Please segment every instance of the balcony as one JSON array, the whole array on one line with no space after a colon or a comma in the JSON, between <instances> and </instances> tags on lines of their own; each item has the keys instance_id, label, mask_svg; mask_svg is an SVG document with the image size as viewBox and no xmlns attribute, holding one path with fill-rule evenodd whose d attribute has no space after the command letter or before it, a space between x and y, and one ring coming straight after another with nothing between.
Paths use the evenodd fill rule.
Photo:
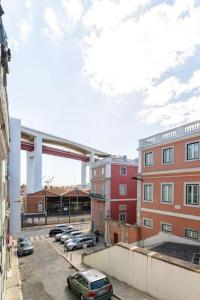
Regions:
<instances>
[{"instance_id":1,"label":"balcony","mask_svg":"<svg viewBox=\"0 0 200 300\"><path fill-rule=\"evenodd\" d=\"M105 195L93 193L90 193L90 197L92 198L105 200L103 199L105 199Z\"/></svg>"},{"instance_id":2,"label":"balcony","mask_svg":"<svg viewBox=\"0 0 200 300\"><path fill-rule=\"evenodd\" d=\"M169 130L144 139L139 140L139 149L140 149L158 144L168 141L171 141L188 136L190 136L194 134L200 134L200 121L195 121L197 122L192 122L188 124Z\"/></svg>"}]
</instances>

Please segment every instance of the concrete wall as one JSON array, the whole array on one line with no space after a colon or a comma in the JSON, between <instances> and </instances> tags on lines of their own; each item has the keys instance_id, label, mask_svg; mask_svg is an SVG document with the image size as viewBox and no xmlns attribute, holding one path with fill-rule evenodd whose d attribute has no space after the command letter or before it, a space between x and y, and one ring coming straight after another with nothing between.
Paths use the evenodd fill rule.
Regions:
<instances>
[{"instance_id":1,"label":"concrete wall","mask_svg":"<svg viewBox=\"0 0 200 300\"><path fill-rule=\"evenodd\" d=\"M21 121L17 119L13 118L10 118L10 141L9 164L9 188L10 210L10 233L13 234L17 234L21 232L21 214L20 191L20 164L21 142Z\"/></svg>"},{"instance_id":2,"label":"concrete wall","mask_svg":"<svg viewBox=\"0 0 200 300\"><path fill-rule=\"evenodd\" d=\"M120 243L119 244L101 251L99 251L84 257L84 263L105 273L116 278L121 281L125 282L129 285L150 295L160 300L186 300L190 299L195 300L200 300L200 270L198 266L188 263L153 252L149 250L140 248L135 246L131 248L128 244Z\"/></svg>"}]
</instances>

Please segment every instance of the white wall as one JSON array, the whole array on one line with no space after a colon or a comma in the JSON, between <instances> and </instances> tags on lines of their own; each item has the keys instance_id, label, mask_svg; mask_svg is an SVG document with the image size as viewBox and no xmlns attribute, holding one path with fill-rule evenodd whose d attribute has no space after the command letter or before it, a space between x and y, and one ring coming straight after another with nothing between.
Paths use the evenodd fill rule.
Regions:
<instances>
[{"instance_id":1,"label":"white wall","mask_svg":"<svg viewBox=\"0 0 200 300\"><path fill-rule=\"evenodd\" d=\"M119 243L119 244L101 251L89 255L84 257L84 263L122 281L133 287L154 297L160 300L200 300L200 275L199 268L194 265L161 255L155 253L148 250L137 247L129 248L128 244Z\"/></svg>"},{"instance_id":2,"label":"white wall","mask_svg":"<svg viewBox=\"0 0 200 300\"><path fill-rule=\"evenodd\" d=\"M21 232L21 214L20 191L20 163L21 141L21 121L17 119L11 118L10 119L10 140L9 163L9 191L10 211L10 215L9 219L10 225L10 233L13 234L17 234Z\"/></svg>"}]
</instances>

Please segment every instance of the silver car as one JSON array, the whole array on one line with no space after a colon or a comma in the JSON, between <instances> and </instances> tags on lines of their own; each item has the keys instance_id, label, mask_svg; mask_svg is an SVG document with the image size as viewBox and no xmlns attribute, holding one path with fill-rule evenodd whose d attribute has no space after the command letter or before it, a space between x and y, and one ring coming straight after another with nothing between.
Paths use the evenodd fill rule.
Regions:
<instances>
[{"instance_id":1,"label":"silver car","mask_svg":"<svg viewBox=\"0 0 200 300\"><path fill-rule=\"evenodd\" d=\"M96 245L94 238L91 236L84 236L73 240L69 242L65 245L67 251L68 250L74 250L83 248L83 245L86 245L87 247L91 247Z\"/></svg>"},{"instance_id":2,"label":"silver car","mask_svg":"<svg viewBox=\"0 0 200 300\"><path fill-rule=\"evenodd\" d=\"M67 231L65 231L67 232L60 237L60 242L63 243L64 243L64 241L69 237L69 233L70 234L73 232L78 232L78 230L72 229Z\"/></svg>"},{"instance_id":3,"label":"silver car","mask_svg":"<svg viewBox=\"0 0 200 300\"><path fill-rule=\"evenodd\" d=\"M110 300L113 294L113 288L111 283L105 274L93 269L89 270L81 271L77 273L74 275L69 275L67 279L68 287L72 291L82 300Z\"/></svg>"}]
</instances>

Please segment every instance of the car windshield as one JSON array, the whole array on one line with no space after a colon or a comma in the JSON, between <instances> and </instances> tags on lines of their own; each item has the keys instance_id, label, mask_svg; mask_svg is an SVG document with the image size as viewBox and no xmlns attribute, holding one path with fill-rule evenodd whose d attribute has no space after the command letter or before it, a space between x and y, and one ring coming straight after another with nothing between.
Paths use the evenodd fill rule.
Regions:
<instances>
[{"instance_id":1,"label":"car windshield","mask_svg":"<svg viewBox=\"0 0 200 300\"><path fill-rule=\"evenodd\" d=\"M20 247L21 245L22 249L23 247L27 247L31 246L31 243L25 242L27 243L21 243Z\"/></svg>"},{"instance_id":2,"label":"car windshield","mask_svg":"<svg viewBox=\"0 0 200 300\"><path fill-rule=\"evenodd\" d=\"M110 283L109 279L105 277L106 278L103 278L99 280L95 281L91 283L91 290L95 290L103 287L109 284L110 284Z\"/></svg>"}]
</instances>

